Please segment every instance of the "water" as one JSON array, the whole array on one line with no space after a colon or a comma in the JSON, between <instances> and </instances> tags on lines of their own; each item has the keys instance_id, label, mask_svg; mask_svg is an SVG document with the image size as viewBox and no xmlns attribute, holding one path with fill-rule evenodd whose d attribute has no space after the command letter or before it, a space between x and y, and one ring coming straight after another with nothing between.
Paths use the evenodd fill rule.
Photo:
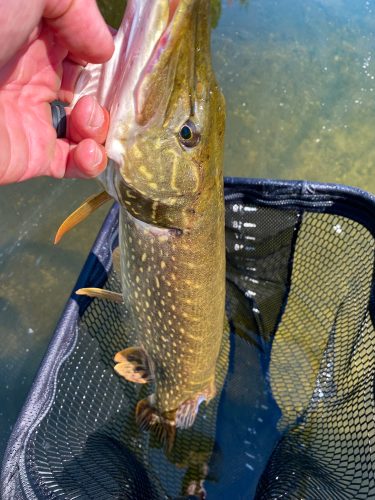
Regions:
<instances>
[{"instance_id":1,"label":"water","mask_svg":"<svg viewBox=\"0 0 375 500\"><path fill-rule=\"evenodd\" d=\"M227 175L280 178L292 178L345 183L375 192L375 179L372 170L375 159L373 122L375 86L375 1L352 0L289 0L225 1L221 2L213 1L216 28L213 33L213 58L218 78L227 99L227 128L225 158L225 171ZM0 360L0 456L68 296L100 225L105 209L100 211L64 239L58 248L52 245L53 235L60 222L85 198L98 189L94 181L61 181L37 179L18 185L1 187L0 205L3 223L0 238L0 337L2 341ZM103 2L109 21L116 22L122 2Z\"/></svg>"},{"instance_id":2,"label":"water","mask_svg":"<svg viewBox=\"0 0 375 500\"><path fill-rule=\"evenodd\" d=\"M374 41L375 3L369 1L333 0L297 1L293 0L273 1L254 0L242 9L223 6L223 13L214 40L215 65L227 99L228 113L225 165L229 174L257 177L296 178L355 185L375 192L375 178L372 171L375 160L373 119L375 110L375 64Z\"/></svg>"}]
</instances>

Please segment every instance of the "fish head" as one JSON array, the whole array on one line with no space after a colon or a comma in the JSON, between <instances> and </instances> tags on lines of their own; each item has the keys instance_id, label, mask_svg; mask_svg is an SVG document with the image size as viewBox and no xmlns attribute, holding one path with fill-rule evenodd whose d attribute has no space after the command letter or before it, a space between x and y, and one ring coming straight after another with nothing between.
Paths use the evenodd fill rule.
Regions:
<instances>
[{"instance_id":1,"label":"fish head","mask_svg":"<svg viewBox=\"0 0 375 500\"><path fill-rule=\"evenodd\" d=\"M220 191L222 180L222 157L225 114L224 98L217 83L211 66L210 45L209 0L145 0L137 2L130 0L120 34L122 46L116 47L118 60L117 67L121 69L114 81L117 90L107 105L110 109L111 123L106 145L108 155L114 162L104 175L112 177L117 200L136 218L148 223L163 227L183 227L186 222L186 214L193 209L203 211L209 197Z\"/></svg>"}]
</instances>

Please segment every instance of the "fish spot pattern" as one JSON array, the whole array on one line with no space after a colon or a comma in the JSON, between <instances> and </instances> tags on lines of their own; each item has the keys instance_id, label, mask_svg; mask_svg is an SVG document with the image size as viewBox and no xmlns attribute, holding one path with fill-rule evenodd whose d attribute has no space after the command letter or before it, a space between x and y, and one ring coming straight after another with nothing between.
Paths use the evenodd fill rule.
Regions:
<instances>
[{"instance_id":1,"label":"fish spot pattern","mask_svg":"<svg viewBox=\"0 0 375 500\"><path fill-rule=\"evenodd\" d=\"M164 235L136 219L122 207L121 212L121 226L125 235L123 239L125 247L121 253L121 266L124 301L136 324L134 329L137 333L134 345L142 345L154 368L153 378L154 382L155 406L162 412L173 411L186 401L195 397L198 391L208 391L207 381L212 379L221 343L223 319L217 311L224 311L224 294L222 303L217 303L211 299L220 291L224 292L224 263L215 247L207 248L207 239L211 236L205 232L176 234L167 230ZM216 225L224 227L223 220L219 219Z\"/></svg>"}]
</instances>

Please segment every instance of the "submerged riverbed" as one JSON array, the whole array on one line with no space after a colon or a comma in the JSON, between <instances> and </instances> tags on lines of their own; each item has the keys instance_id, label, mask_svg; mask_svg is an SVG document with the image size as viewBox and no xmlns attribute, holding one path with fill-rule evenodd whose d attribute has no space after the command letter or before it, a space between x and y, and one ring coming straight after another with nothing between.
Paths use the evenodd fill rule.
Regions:
<instances>
[{"instance_id":1,"label":"submerged riverbed","mask_svg":"<svg viewBox=\"0 0 375 500\"><path fill-rule=\"evenodd\" d=\"M356 0L263 0L235 1L214 1L213 59L219 81L227 100L227 127L225 157L225 175L315 180L349 184L375 192L375 177L373 173L375 154L373 146L375 106L375 66L374 53L375 1ZM107 208L100 211L64 239L57 248L52 243L54 233L60 222L85 198L98 189L94 181L59 181L47 179L35 179L24 184L0 187L0 202L2 226L0 237L0 276L1 284L0 307L0 336L2 343L0 358L0 452L1 456L8 437L59 317L98 230ZM122 2L101 1L108 22L115 24L121 16Z\"/></svg>"}]
</instances>

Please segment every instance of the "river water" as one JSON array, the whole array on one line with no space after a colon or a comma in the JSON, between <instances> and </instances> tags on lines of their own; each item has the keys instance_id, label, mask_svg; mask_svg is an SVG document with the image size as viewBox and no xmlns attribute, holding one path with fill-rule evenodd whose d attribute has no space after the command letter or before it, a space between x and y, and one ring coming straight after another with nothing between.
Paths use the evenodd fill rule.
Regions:
<instances>
[{"instance_id":1,"label":"river water","mask_svg":"<svg viewBox=\"0 0 375 500\"><path fill-rule=\"evenodd\" d=\"M375 177L372 172L375 162L374 136L375 92L375 0L351 0L213 0L213 59L219 81L227 100L227 129L225 149L225 174L238 176L316 180L353 185L375 192ZM59 181L43 178L0 188L0 202L2 229L0 233L0 340L0 456L49 342L55 326L105 214L105 207L69 235L55 248L52 243L55 231L61 221L85 198L98 189L94 181ZM101 6L108 22L114 25L120 21L123 2L103 0Z\"/></svg>"}]
</instances>

